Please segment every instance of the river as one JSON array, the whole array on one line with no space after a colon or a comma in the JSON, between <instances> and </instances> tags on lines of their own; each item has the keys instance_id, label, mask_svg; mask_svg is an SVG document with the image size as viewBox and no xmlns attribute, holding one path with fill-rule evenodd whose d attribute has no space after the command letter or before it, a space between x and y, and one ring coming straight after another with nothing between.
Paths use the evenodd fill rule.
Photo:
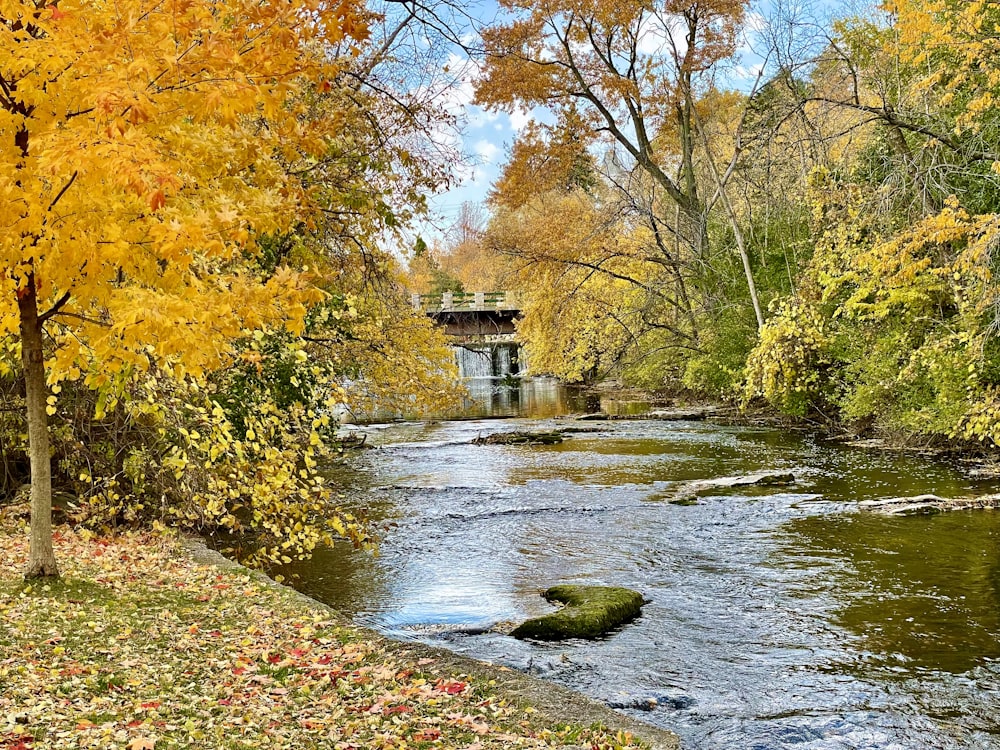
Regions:
<instances>
[{"instance_id":1,"label":"river","mask_svg":"<svg viewBox=\"0 0 1000 750\"><path fill-rule=\"evenodd\" d=\"M587 407L553 384L540 383L480 400L480 411L526 415L507 419L399 423L365 427L374 449L357 453L330 476L383 527L379 557L335 547L292 569L296 587L392 637L425 640L471 656L542 675L681 735L684 748L703 750L1000 748L1000 514L983 511L891 519L857 511L858 500L928 492L949 496L995 490L995 486L968 478L968 465L924 456L844 447L814 435L696 422L625 420L583 424L599 429L548 447L471 445L471 439L497 431L566 427L559 413ZM559 582L621 585L640 590L649 599L640 618L599 642L526 643L493 633L466 636L459 631L550 612L539 591ZM795 486L727 489L682 506L667 501L685 481L745 474L765 469L793 472Z\"/></svg>"}]
</instances>

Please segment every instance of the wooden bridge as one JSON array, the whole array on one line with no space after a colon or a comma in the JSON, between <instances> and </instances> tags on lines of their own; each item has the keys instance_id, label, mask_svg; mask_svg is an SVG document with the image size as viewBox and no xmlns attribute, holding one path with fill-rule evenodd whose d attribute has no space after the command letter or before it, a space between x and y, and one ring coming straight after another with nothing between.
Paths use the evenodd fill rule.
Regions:
<instances>
[{"instance_id":1,"label":"wooden bridge","mask_svg":"<svg viewBox=\"0 0 1000 750\"><path fill-rule=\"evenodd\" d=\"M514 341L515 321L521 314L520 301L516 294L504 291L496 292L446 292L438 294L413 294L411 298L414 308L422 311L445 329L446 334L467 342Z\"/></svg>"}]
</instances>

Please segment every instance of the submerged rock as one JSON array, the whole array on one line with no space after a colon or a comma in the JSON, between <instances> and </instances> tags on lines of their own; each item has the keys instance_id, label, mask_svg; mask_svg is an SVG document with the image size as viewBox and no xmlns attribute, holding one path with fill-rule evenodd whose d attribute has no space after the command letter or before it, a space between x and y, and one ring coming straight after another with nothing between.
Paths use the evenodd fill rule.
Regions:
<instances>
[{"instance_id":1,"label":"submerged rock","mask_svg":"<svg viewBox=\"0 0 1000 750\"><path fill-rule=\"evenodd\" d=\"M794 474L786 472L761 472L753 474L692 481L683 485L668 497L668 501L673 504L682 505L694 504L698 496L713 490L747 486L787 486L797 483Z\"/></svg>"},{"instance_id":2,"label":"submerged rock","mask_svg":"<svg viewBox=\"0 0 1000 750\"><path fill-rule=\"evenodd\" d=\"M561 640L573 638L596 639L619 625L629 622L639 616L644 599L637 591L619 587L575 585L561 585L548 588L542 595L549 601L561 602L567 606L552 614L527 620L510 633L517 639Z\"/></svg>"},{"instance_id":3,"label":"submerged rock","mask_svg":"<svg viewBox=\"0 0 1000 750\"><path fill-rule=\"evenodd\" d=\"M609 708L651 711L660 708L664 708L676 710L685 710L696 704L695 699L689 696L663 693L653 693L649 694L635 695L621 694L605 701Z\"/></svg>"},{"instance_id":4,"label":"submerged rock","mask_svg":"<svg viewBox=\"0 0 1000 750\"><path fill-rule=\"evenodd\" d=\"M495 433L487 436L479 436L471 442L476 445L548 445L561 443L565 439L562 431L542 432L531 432L516 431L512 432Z\"/></svg>"},{"instance_id":5,"label":"submerged rock","mask_svg":"<svg viewBox=\"0 0 1000 750\"><path fill-rule=\"evenodd\" d=\"M879 513L886 515L927 515L950 511L982 509L994 509L1000 507L1000 494L991 494L975 497L953 498L944 498L931 494L926 494L910 497L901 497L862 501L857 504L860 509Z\"/></svg>"}]
</instances>

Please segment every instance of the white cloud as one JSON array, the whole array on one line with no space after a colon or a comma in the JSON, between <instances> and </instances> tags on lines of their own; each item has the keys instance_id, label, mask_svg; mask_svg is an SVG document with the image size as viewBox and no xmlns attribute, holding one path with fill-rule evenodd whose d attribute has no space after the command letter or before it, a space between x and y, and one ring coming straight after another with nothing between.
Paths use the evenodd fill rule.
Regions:
<instances>
[{"instance_id":1,"label":"white cloud","mask_svg":"<svg viewBox=\"0 0 1000 750\"><path fill-rule=\"evenodd\" d=\"M479 140L474 145L474 151L483 163L488 164L493 163L500 152L499 147L493 142L485 140Z\"/></svg>"},{"instance_id":2,"label":"white cloud","mask_svg":"<svg viewBox=\"0 0 1000 750\"><path fill-rule=\"evenodd\" d=\"M642 54L656 56L665 56L673 55L675 48L677 56L683 56L687 48L686 34L681 22L677 17L664 17L653 15L647 17L639 31L638 51Z\"/></svg>"},{"instance_id":3,"label":"white cloud","mask_svg":"<svg viewBox=\"0 0 1000 750\"><path fill-rule=\"evenodd\" d=\"M528 123L532 121L533 117L531 112L523 109L516 109L508 114L510 126L515 133L519 133Z\"/></svg>"},{"instance_id":4,"label":"white cloud","mask_svg":"<svg viewBox=\"0 0 1000 750\"><path fill-rule=\"evenodd\" d=\"M757 63L746 65L741 64L734 67L732 77L738 81L742 81L751 82L757 80L762 73L764 68L763 62L757 62Z\"/></svg>"},{"instance_id":5,"label":"white cloud","mask_svg":"<svg viewBox=\"0 0 1000 750\"><path fill-rule=\"evenodd\" d=\"M755 11L749 11L745 17L745 27L748 31L759 34L768 29L768 21L766 17L759 12Z\"/></svg>"}]
</instances>

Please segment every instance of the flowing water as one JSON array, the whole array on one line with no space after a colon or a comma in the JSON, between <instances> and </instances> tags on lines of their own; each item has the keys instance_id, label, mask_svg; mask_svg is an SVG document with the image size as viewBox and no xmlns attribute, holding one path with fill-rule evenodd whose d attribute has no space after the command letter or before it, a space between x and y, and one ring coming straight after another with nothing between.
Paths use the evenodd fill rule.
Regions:
<instances>
[{"instance_id":1,"label":"flowing water","mask_svg":"<svg viewBox=\"0 0 1000 750\"><path fill-rule=\"evenodd\" d=\"M390 636L426 640L475 657L543 675L680 734L685 748L741 750L864 748L1000 748L1000 513L968 512L892 519L857 511L857 500L929 492L951 496L996 489L968 478L965 465L922 456L848 448L805 434L695 422L616 421L586 424L600 431L575 434L555 446L491 446L470 444L477 435L517 429L550 429L567 426L558 412L590 410L551 384L534 383L516 393L481 401L481 412L536 414L530 418L384 425L367 429L377 448L358 454L331 476L386 526L379 558L337 547L296 570L299 588ZM549 644L518 641L495 633L465 634L499 621L516 621L550 611L539 590L560 582L620 585L638 589L649 599L640 618L600 641ZM670 495L686 481L743 474L761 470L791 471L799 481L792 487L724 489L689 506L670 504Z\"/></svg>"}]
</instances>

